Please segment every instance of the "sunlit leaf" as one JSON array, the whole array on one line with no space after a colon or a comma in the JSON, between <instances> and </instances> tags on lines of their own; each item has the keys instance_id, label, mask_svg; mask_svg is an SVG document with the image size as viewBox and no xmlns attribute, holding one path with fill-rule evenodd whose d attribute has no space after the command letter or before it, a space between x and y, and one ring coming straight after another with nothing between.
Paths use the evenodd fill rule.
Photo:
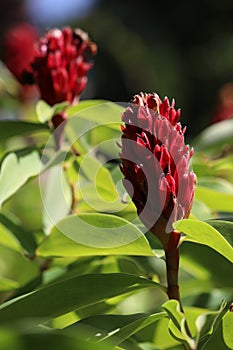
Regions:
<instances>
[{"instance_id":1,"label":"sunlit leaf","mask_svg":"<svg viewBox=\"0 0 233 350\"><path fill-rule=\"evenodd\" d=\"M2 277L2 285L5 290L6 288L6 283L8 279L8 286L12 286L13 289L23 286L33 279L38 276L39 272L38 267L36 263L26 259L22 254L5 246L0 246L0 267L1 265L0 274L0 281Z\"/></svg>"},{"instance_id":2,"label":"sunlit leaf","mask_svg":"<svg viewBox=\"0 0 233 350\"><path fill-rule=\"evenodd\" d=\"M233 128L233 119L229 119L212 125L208 127L201 133L198 136L193 142L193 146L194 146L196 150L201 150L218 149L225 144L232 142Z\"/></svg>"},{"instance_id":3,"label":"sunlit leaf","mask_svg":"<svg viewBox=\"0 0 233 350\"><path fill-rule=\"evenodd\" d=\"M120 315L99 315L84 319L76 323L69 327L69 329L74 330L81 333L87 331L86 335L89 339L96 340L99 342L109 343L113 346L118 345L131 336L149 325L156 322L162 318L166 317L166 312L160 312L160 313L148 315L144 314Z\"/></svg>"},{"instance_id":4,"label":"sunlit leaf","mask_svg":"<svg viewBox=\"0 0 233 350\"><path fill-rule=\"evenodd\" d=\"M44 257L53 256L81 256L119 254L130 255L144 255L153 256L154 254L151 249L147 240L142 232L134 225L122 218L109 214L89 214L72 215L58 222L56 226L54 226L50 234L40 246L37 251L37 254Z\"/></svg>"},{"instance_id":5,"label":"sunlit leaf","mask_svg":"<svg viewBox=\"0 0 233 350\"><path fill-rule=\"evenodd\" d=\"M41 100L37 102L36 107L36 111L37 117L40 123L44 123L51 119L51 118L53 114L53 108L49 105L43 100Z\"/></svg>"},{"instance_id":6,"label":"sunlit leaf","mask_svg":"<svg viewBox=\"0 0 233 350\"><path fill-rule=\"evenodd\" d=\"M41 164L39 152L35 150L33 150L21 155L14 153L9 153L4 159L1 166L0 177L0 205L2 205L4 201L14 194L20 187L26 183L29 178L34 176L38 174L40 170Z\"/></svg>"},{"instance_id":7,"label":"sunlit leaf","mask_svg":"<svg viewBox=\"0 0 233 350\"><path fill-rule=\"evenodd\" d=\"M117 296L122 294L129 293L145 288L154 287L161 287L157 284L147 279L125 274L87 274L58 282L12 300L0 306L0 323L5 325L25 321L25 327L27 327L26 320L28 320L28 327L45 321L72 311L77 310L86 306L94 304L103 300ZM94 292L90 292L93 288Z\"/></svg>"},{"instance_id":8,"label":"sunlit leaf","mask_svg":"<svg viewBox=\"0 0 233 350\"><path fill-rule=\"evenodd\" d=\"M2 143L9 139L11 137L16 136L20 136L28 134L32 135L32 133L39 131L49 131L49 129L47 125L39 123L35 123L15 120L1 120L0 123L0 143Z\"/></svg>"},{"instance_id":9,"label":"sunlit leaf","mask_svg":"<svg viewBox=\"0 0 233 350\"><path fill-rule=\"evenodd\" d=\"M233 195L231 194L218 191L211 189L206 187L198 186L195 193L195 198L201 201L207 205L210 209L217 211L223 211L227 212L232 211L233 205Z\"/></svg>"},{"instance_id":10,"label":"sunlit leaf","mask_svg":"<svg viewBox=\"0 0 233 350\"><path fill-rule=\"evenodd\" d=\"M186 219L184 220L178 221L174 224L174 228L184 233L194 242L206 245L215 250L222 255L232 262L233 262L233 249L229 242L225 239L223 235L213 227L205 222L203 222L196 220L190 220Z\"/></svg>"},{"instance_id":11,"label":"sunlit leaf","mask_svg":"<svg viewBox=\"0 0 233 350\"><path fill-rule=\"evenodd\" d=\"M1 231L1 225L0 228L0 242L3 244L9 244L10 247L15 247L16 249L20 246L21 247L30 254L33 255L37 245L35 240L31 233L28 232L23 229L12 217L5 215L2 213L0 213L0 224L4 227L5 231L5 237L7 234L7 236L4 242L3 237L4 232Z\"/></svg>"}]
</instances>

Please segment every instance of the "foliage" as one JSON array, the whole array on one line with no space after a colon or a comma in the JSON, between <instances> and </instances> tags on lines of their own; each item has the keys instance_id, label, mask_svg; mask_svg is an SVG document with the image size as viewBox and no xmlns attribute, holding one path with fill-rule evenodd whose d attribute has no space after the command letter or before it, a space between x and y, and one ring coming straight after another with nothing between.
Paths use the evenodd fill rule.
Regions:
<instances>
[{"instance_id":1,"label":"foliage","mask_svg":"<svg viewBox=\"0 0 233 350\"><path fill-rule=\"evenodd\" d=\"M0 348L17 350L38 349L79 349L107 350L112 349L139 350L218 349L233 349L233 313L229 311L233 296L232 268L233 256L233 190L232 133L232 120L220 123L217 128L209 127L192 142L196 152L192 164L198 180L194 203L190 218L175 222L174 227L182 232L180 275L180 286L184 311L176 300L166 300L166 275L163 250L159 242L139 221L135 207L125 192L119 167L119 147L121 116L125 106L104 100L85 100L71 106L60 104L50 107L43 101L39 101L32 115L25 113L18 120L0 120L0 131L1 168L0 175L0 301ZM54 133L48 120L65 106L68 117L65 127L62 149L54 148Z\"/></svg>"}]
</instances>

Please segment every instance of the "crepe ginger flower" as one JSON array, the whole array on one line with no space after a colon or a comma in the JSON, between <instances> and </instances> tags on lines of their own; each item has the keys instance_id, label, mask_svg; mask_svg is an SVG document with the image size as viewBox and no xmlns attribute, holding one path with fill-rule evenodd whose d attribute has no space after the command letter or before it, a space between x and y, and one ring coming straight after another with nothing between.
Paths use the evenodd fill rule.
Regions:
<instances>
[{"instance_id":1,"label":"crepe ginger flower","mask_svg":"<svg viewBox=\"0 0 233 350\"><path fill-rule=\"evenodd\" d=\"M134 96L130 104L122 115L122 147L120 156L122 161L121 170L124 176L123 184L131 197L136 207L140 219L149 230L159 238L165 249L167 249L170 233L173 231L172 224L177 220L189 217L193 201L195 188L196 178L195 174L190 169L190 160L193 154L193 149L184 143L184 135L185 131L179 122L180 114L180 110L175 110L175 100L170 104L169 100L166 96L162 102L156 93L141 93Z\"/></svg>"},{"instance_id":2,"label":"crepe ginger flower","mask_svg":"<svg viewBox=\"0 0 233 350\"><path fill-rule=\"evenodd\" d=\"M61 29L52 29L47 31L46 35L39 40L35 46L34 51L34 58L31 64L31 69L24 72L24 83L29 84L35 83L39 88L42 99L51 105L65 101L71 103L76 101L85 88L87 83L87 74L93 65L93 63L87 61L88 57L95 54L97 49L95 43L91 41L87 33L78 28L73 30L69 27L65 27Z\"/></svg>"},{"instance_id":3,"label":"crepe ginger flower","mask_svg":"<svg viewBox=\"0 0 233 350\"><path fill-rule=\"evenodd\" d=\"M4 50L3 55L3 60L6 65L11 72L21 84L21 77L23 70L27 70L30 69L30 64L33 59L34 54L33 47L39 36L37 28L30 24L25 22L13 26L7 30L4 36L3 41L3 46Z\"/></svg>"}]
</instances>

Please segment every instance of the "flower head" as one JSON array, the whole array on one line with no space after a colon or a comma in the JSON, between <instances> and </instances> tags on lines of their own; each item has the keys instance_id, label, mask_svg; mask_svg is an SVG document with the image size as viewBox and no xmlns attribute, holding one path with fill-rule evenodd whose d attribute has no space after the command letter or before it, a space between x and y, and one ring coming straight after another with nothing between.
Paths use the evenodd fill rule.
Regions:
<instances>
[{"instance_id":1,"label":"flower head","mask_svg":"<svg viewBox=\"0 0 233 350\"><path fill-rule=\"evenodd\" d=\"M166 96L162 102L156 93L149 94L143 93L134 96L130 104L122 116L123 125L122 126L122 148L120 156L122 161L121 169L124 176L124 186L131 197L137 209L138 214L141 220L149 230L155 234L163 243L166 241L165 234L173 231L172 224L177 220L188 217L191 209L193 200L196 180L195 174L190 169L190 162L193 152L184 142L184 130L179 122L180 110L176 110L174 100L170 103Z\"/></svg>"},{"instance_id":2,"label":"flower head","mask_svg":"<svg viewBox=\"0 0 233 350\"><path fill-rule=\"evenodd\" d=\"M65 101L72 103L82 92L85 88L87 83L87 74L93 65L93 64L87 61L88 56L96 54L96 45L90 39L88 34L79 29L72 30L69 26L62 29L52 29L47 32L45 36L40 39L34 49L34 58L31 64L31 70L24 72L24 83L36 83L40 89L41 98L51 105Z\"/></svg>"},{"instance_id":3,"label":"flower head","mask_svg":"<svg viewBox=\"0 0 233 350\"><path fill-rule=\"evenodd\" d=\"M21 23L12 27L5 33L3 41L4 52L3 56L3 60L8 68L20 83L23 70L30 70L30 64L33 59L34 52L32 47L38 38L39 34L36 28L32 25L28 23Z\"/></svg>"}]
</instances>

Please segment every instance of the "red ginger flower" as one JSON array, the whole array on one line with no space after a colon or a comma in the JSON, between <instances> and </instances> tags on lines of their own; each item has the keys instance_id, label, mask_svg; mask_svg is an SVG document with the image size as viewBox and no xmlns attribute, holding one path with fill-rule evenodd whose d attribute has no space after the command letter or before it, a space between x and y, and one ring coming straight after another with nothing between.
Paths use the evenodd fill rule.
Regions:
<instances>
[{"instance_id":1,"label":"red ginger flower","mask_svg":"<svg viewBox=\"0 0 233 350\"><path fill-rule=\"evenodd\" d=\"M122 162L121 170L124 175L123 183L127 191L131 197L137 209L138 214L144 225L160 239L165 247L168 243L168 238L166 234L172 231L172 224L177 220L188 217L191 209L193 200L196 180L196 176L190 169L190 159L193 153L193 149L190 150L188 145L184 143L184 130L178 122L180 115L180 110L175 110L175 104L174 100L170 103L166 96L162 102L156 93L151 94L141 93L134 96L130 105L122 115L122 121L125 123L122 126L122 150L120 155Z\"/></svg>"},{"instance_id":2,"label":"red ginger flower","mask_svg":"<svg viewBox=\"0 0 233 350\"><path fill-rule=\"evenodd\" d=\"M3 45L4 51L3 56L3 60L8 68L20 83L22 71L30 69L30 64L33 59L34 52L33 51L33 46L38 38L39 34L35 27L28 23L20 23L11 28L5 33L3 41Z\"/></svg>"},{"instance_id":3,"label":"red ginger flower","mask_svg":"<svg viewBox=\"0 0 233 350\"><path fill-rule=\"evenodd\" d=\"M97 49L95 44L90 40L88 34L79 29L72 30L70 27L66 27L60 30L58 29L53 29L48 31L45 36L41 38L35 47L34 52L34 59L31 64L32 70L24 73L24 83L36 83L40 89L41 98L51 105L65 101L72 103L82 92L85 88L87 83L87 74L93 65L93 64L87 61L88 54L93 55L95 54Z\"/></svg>"}]
</instances>

